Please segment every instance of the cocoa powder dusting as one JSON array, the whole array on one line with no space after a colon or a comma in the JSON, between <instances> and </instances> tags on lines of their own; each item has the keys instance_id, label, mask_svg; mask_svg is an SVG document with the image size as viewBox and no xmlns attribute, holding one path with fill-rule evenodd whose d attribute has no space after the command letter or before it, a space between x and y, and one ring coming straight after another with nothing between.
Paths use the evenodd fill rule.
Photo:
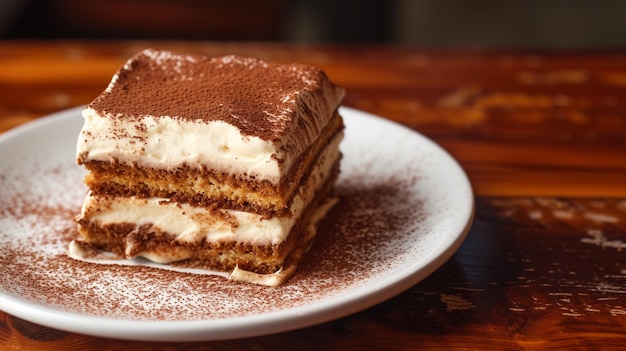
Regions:
<instances>
[{"instance_id":1,"label":"cocoa powder dusting","mask_svg":"<svg viewBox=\"0 0 626 351\"><path fill-rule=\"evenodd\" d=\"M296 119L298 95L306 93L314 96L314 100L325 101L324 89L341 90L330 82L323 71L315 67L299 64L276 64L254 58L231 56L212 58L157 50L147 49L132 58L117 72L107 90L89 105L97 111L111 114L117 117L134 119L145 116L169 116L191 121L201 121L222 120L240 129L243 135L257 136L264 140L276 140L281 138Z\"/></svg>"},{"instance_id":2,"label":"cocoa powder dusting","mask_svg":"<svg viewBox=\"0 0 626 351\"><path fill-rule=\"evenodd\" d=\"M137 320L200 320L235 317L287 309L331 298L349 289L356 289L371 280L381 279L415 259L416 232L420 226L421 218L427 215L420 199L408 195L406 190L415 181L391 176L374 179L366 166L346 170L349 175L341 178L336 187L340 202L320 225L317 238L295 277L283 286L273 288L229 281L219 276L199 275L138 266L102 265L76 261L66 256L67 245L75 233L74 215L78 213L85 190L82 185L82 171L71 162L59 165L40 165L30 169L8 170L0 178L8 191L0 199L0 290L34 303L85 314Z\"/></svg>"}]
</instances>

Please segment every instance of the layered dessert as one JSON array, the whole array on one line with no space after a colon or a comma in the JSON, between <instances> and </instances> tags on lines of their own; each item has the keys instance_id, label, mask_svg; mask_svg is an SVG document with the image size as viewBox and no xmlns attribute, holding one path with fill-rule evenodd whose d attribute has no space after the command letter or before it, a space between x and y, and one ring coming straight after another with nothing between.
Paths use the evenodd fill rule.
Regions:
<instances>
[{"instance_id":1,"label":"layered dessert","mask_svg":"<svg viewBox=\"0 0 626 351\"><path fill-rule=\"evenodd\" d=\"M340 153L339 145L343 137L343 124L338 108L345 91L331 82L321 69L301 64L277 64L254 58L231 56L214 58L148 49L131 58L114 76L105 91L83 110L84 124L77 143L77 162L88 170L85 181L89 189L77 220L78 234L68 249L71 258L92 260L105 252L126 260L141 257L158 263L226 272L233 279L274 286L282 284L291 277L314 239L317 224L336 200L333 196L333 187L339 172Z\"/></svg>"}]
</instances>

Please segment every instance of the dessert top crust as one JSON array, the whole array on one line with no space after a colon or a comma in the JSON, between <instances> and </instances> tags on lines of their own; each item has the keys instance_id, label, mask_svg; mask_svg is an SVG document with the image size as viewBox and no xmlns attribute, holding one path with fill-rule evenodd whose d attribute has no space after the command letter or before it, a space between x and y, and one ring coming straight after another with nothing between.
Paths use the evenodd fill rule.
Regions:
<instances>
[{"instance_id":1,"label":"dessert top crust","mask_svg":"<svg viewBox=\"0 0 626 351\"><path fill-rule=\"evenodd\" d=\"M100 114L122 119L139 119L146 116L166 116L191 122L223 121L239 129L242 135L254 136L263 140L276 141L289 134L296 133L307 141L315 138L343 97L343 89L331 83L322 69L300 64L277 64L254 58L231 56L212 58L197 55L181 54L164 50L146 49L133 57L116 73L106 90L88 106Z\"/></svg>"}]
</instances>

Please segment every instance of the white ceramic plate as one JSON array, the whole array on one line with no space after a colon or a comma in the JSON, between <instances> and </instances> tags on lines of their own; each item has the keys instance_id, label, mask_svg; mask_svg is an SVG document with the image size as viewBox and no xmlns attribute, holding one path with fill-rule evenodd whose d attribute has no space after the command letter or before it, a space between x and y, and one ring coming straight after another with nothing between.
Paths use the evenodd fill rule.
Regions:
<instances>
[{"instance_id":1,"label":"white ceramic plate","mask_svg":"<svg viewBox=\"0 0 626 351\"><path fill-rule=\"evenodd\" d=\"M422 135L387 120L344 106L341 110L346 124L346 137L342 145L342 172L336 187L341 200L321 226L318 236L296 276L283 287L271 288L227 281L221 277L180 273L142 266L100 265L74 261L65 256L66 246L74 234L73 218L78 211L86 189L82 185L83 170L75 164L75 144L82 122L79 108L58 112L0 135L0 301L0 309L31 322L67 331L112 338L158 341L200 341L258 336L306 327L348 315L379 303L415 285L442 265L458 248L468 232L473 217L474 205L472 189L464 172L448 153Z\"/></svg>"}]
</instances>

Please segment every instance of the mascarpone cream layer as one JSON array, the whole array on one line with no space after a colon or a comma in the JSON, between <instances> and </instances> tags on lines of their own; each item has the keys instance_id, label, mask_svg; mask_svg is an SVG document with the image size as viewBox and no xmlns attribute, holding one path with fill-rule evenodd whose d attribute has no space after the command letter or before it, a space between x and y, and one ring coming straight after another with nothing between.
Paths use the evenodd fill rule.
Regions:
<instances>
[{"instance_id":1,"label":"mascarpone cream layer","mask_svg":"<svg viewBox=\"0 0 626 351\"><path fill-rule=\"evenodd\" d=\"M229 242L248 243L254 245L279 244L286 238L295 221L295 217L274 217L266 220L260 215L248 212L219 209L210 209L182 204L163 198L153 197L149 198L103 196L95 195L90 192L86 197L82 208L81 215L102 226L121 223L132 223L138 227L149 225L163 232L175 235L173 241L192 244L205 240L212 243ZM293 207L294 211L302 212L302 198L298 198Z\"/></svg>"},{"instance_id":2,"label":"mascarpone cream layer","mask_svg":"<svg viewBox=\"0 0 626 351\"><path fill-rule=\"evenodd\" d=\"M129 165L139 165L162 169L175 168L181 165L196 165L200 168L215 169L222 172L246 174L260 180L278 181L286 165L280 163L272 155L281 153L273 143L251 136L243 136L237 128L222 121L201 122L190 122L166 116L161 117L147 116L142 117L139 122L122 119L117 119L110 115L102 115L90 108L83 109L84 125L77 141L77 155L87 162L92 160L109 162L113 160Z\"/></svg>"},{"instance_id":3,"label":"mascarpone cream layer","mask_svg":"<svg viewBox=\"0 0 626 351\"><path fill-rule=\"evenodd\" d=\"M208 270L172 266L166 265L158 268L191 273L200 274L220 275L230 280L239 281L275 287L283 284L295 273L299 260L297 259L290 261L277 272L268 274L260 274L244 270L237 266L229 273L220 272ZM75 259L88 262L99 263L105 262L111 264L134 265L138 264L146 266L153 266L149 263L126 260L122 260L109 253L101 253L95 255L74 240L69 245L68 252L69 256ZM316 234L318 222L322 219L333 206L337 202L337 198L327 198L316 210L309 220L305 227L302 240L304 244L296 249L291 255L297 255L301 258L308 249L309 245ZM166 257L163 255L155 255L151 253L144 253L143 257L157 264L166 264L173 261L183 259L182 257Z\"/></svg>"}]
</instances>

